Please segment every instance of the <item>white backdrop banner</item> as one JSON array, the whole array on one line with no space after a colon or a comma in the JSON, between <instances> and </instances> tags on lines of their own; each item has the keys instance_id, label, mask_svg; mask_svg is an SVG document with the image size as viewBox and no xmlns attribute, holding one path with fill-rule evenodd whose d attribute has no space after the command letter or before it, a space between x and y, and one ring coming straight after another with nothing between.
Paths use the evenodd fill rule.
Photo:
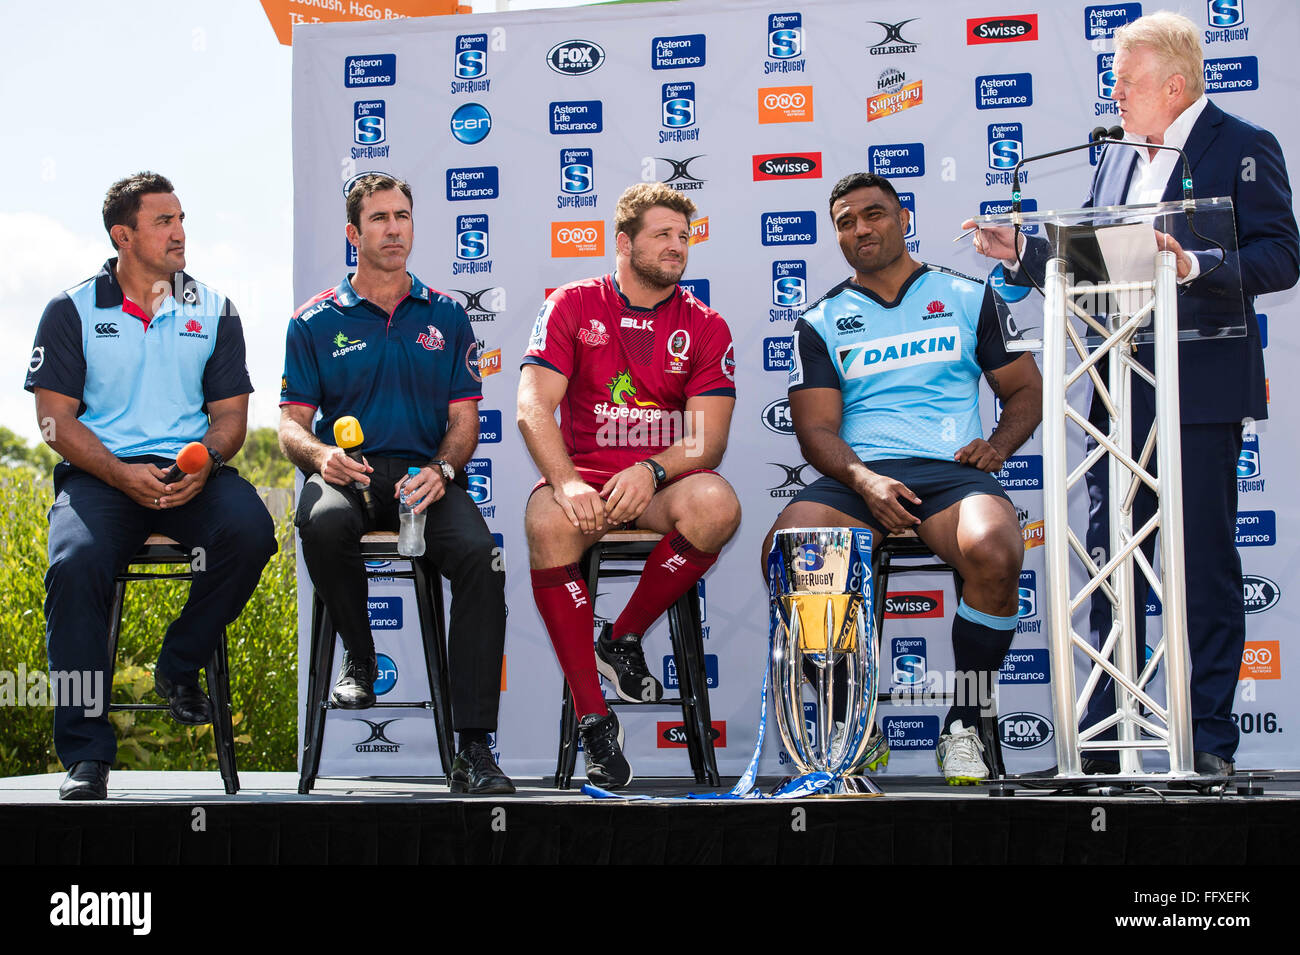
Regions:
<instances>
[{"instance_id":1,"label":"white backdrop banner","mask_svg":"<svg viewBox=\"0 0 1300 955\"><path fill-rule=\"evenodd\" d=\"M659 179L690 194L700 208L685 284L726 318L736 338L738 396L729 449L721 468L745 506L742 528L704 582L706 652L720 768L733 776L744 768L754 745L768 625L759 551L764 533L787 498L816 476L802 461L785 399L792 324L801 311L848 274L826 211L829 189L841 175L863 169L889 176L913 215L907 248L917 258L983 276L988 265L954 237L969 214L1009 209L1011 169L1020 157L1086 141L1090 129L1118 121L1109 95L1113 29L1144 12L1140 2L1003 4L989 0L915 0L910 4L826 1L782 4L736 1L623 6L301 27L294 42L295 296L300 302L337 283L355 262L344 236L346 187L357 174L382 170L409 180L414 190L416 235L411 271L465 305L482 348L481 439L470 473L478 505L507 555L508 637L497 751L506 772L527 777L554 771L562 677L532 601L522 523L524 500L537 475L513 424L518 367L537 310L550 288L613 268L612 213L617 197L628 184ZM1236 711L1243 736L1237 762L1246 767L1300 767L1282 732L1300 724L1296 674L1283 668L1282 651L1297 623L1295 530L1300 504L1278 482L1300 465L1294 367L1300 335L1289 326L1296 296L1290 291L1257 301L1272 379L1270 419L1249 434L1238 472L1249 639ZM372 586L371 611L378 651L386 656L381 706L364 714L331 713L322 773L432 775L439 773L431 728L412 710L385 710L382 701L428 698L410 585L380 581ZM1287 155L1299 155L1300 129L1290 111L1299 87L1292 67L1300 9L1286 0L1211 0L1182 5L1204 29L1209 94L1222 108L1272 128ZM1003 473L1023 526L1026 550L1019 631L999 682L999 709L1009 770L1041 769L1055 762L1044 619L1040 442L1036 434ZM913 575L893 581L882 655L882 687L936 684L951 667L952 585L944 576ZM677 710L623 708L627 752L639 776L689 774ZM888 705L880 711L893 751L888 773L931 773L943 705ZM1085 196L1092 169L1088 151L1031 166L1025 176L1025 209L1075 208ZM663 620L647 635L646 657L670 690L677 680ZM595 608L600 618L616 617L630 585L603 586ZM307 661L310 587L301 567L301 661ZM762 771L783 773L789 762L772 732ZM986 392L983 410L986 433L997 412ZM1158 635L1159 607L1151 604L1151 641Z\"/></svg>"}]
</instances>

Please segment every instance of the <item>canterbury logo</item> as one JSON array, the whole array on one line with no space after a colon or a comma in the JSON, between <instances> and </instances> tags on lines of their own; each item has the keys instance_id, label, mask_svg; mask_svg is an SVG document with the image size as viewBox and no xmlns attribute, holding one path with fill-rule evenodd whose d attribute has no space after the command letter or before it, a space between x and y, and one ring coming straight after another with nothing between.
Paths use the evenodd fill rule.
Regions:
<instances>
[{"instance_id":1,"label":"canterbury logo","mask_svg":"<svg viewBox=\"0 0 1300 955\"><path fill-rule=\"evenodd\" d=\"M574 245L590 244L596 242L600 236L597 229L590 227L585 228L562 228L557 230L555 234L555 240L560 243Z\"/></svg>"},{"instance_id":2,"label":"canterbury logo","mask_svg":"<svg viewBox=\"0 0 1300 955\"><path fill-rule=\"evenodd\" d=\"M835 324L837 330L843 332L860 330L865 327L860 315L844 316L837 320Z\"/></svg>"},{"instance_id":3,"label":"canterbury logo","mask_svg":"<svg viewBox=\"0 0 1300 955\"><path fill-rule=\"evenodd\" d=\"M582 590L582 584L575 581L570 581L565 584L565 589L573 599L575 608L583 606L588 603L587 599Z\"/></svg>"},{"instance_id":4,"label":"canterbury logo","mask_svg":"<svg viewBox=\"0 0 1300 955\"><path fill-rule=\"evenodd\" d=\"M801 108L806 105L806 96L800 92L795 93L769 93L764 98L764 106L768 109L780 109Z\"/></svg>"},{"instance_id":5,"label":"canterbury logo","mask_svg":"<svg viewBox=\"0 0 1300 955\"><path fill-rule=\"evenodd\" d=\"M116 323L105 323L99 323L94 326L97 334L103 336L114 336L120 334Z\"/></svg>"}]
</instances>

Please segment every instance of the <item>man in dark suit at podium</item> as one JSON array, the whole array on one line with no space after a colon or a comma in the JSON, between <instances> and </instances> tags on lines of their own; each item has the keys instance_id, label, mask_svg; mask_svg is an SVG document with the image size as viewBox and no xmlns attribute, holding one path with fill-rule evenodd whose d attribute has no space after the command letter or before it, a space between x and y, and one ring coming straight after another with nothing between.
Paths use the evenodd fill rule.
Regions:
<instances>
[{"instance_id":1,"label":"man in dark suit at podium","mask_svg":"<svg viewBox=\"0 0 1300 955\"><path fill-rule=\"evenodd\" d=\"M1236 465L1242 447L1242 427L1268 416L1261 339L1253 308L1254 296L1292 288L1300 274L1300 246L1287 173L1278 140L1267 130L1224 112L1205 98L1199 31L1187 17L1165 11L1142 17L1115 32L1114 92L1127 142L1182 147L1190 164L1195 198L1230 197L1234 203L1238 252L1200 282L1194 281L1220 261L1218 252L1186 251L1176 236L1157 236L1177 257L1179 325L1196 324L1199 313L1222 312L1222 295L1239 280L1244 297L1247 334L1242 337L1180 343L1179 365L1188 636L1192 664L1191 697L1196 771L1207 774L1230 774L1239 735L1231 711L1245 640L1241 566L1235 543L1237 500ZM1175 201L1183 197L1181 162L1176 152L1112 144L1102 154L1085 207ZM1108 544L1104 463L1089 474L1091 506L1088 550ZM1135 444L1143 441L1154 415L1154 390L1134 377L1132 399ZM1015 266L1009 229L976 231L975 250ZM1113 686L1108 679L1092 694L1085 726L1114 711ZM1021 240L1024 269L1041 276L1046 244ZM1116 753L1095 751L1084 763L1085 772L1117 772ZM1144 490L1135 506L1135 527L1153 513L1154 498ZM1110 606L1094 603L1093 630L1109 628ZM1146 620L1140 611L1136 616L1141 661ZM1139 347L1139 357L1148 368L1153 366L1150 345Z\"/></svg>"}]
</instances>

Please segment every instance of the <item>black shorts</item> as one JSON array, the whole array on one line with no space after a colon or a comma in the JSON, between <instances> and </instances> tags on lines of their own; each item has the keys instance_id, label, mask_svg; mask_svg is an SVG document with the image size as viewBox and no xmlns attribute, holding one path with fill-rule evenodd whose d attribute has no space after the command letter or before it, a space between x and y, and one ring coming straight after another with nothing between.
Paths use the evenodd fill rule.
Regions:
<instances>
[{"instance_id":1,"label":"black shorts","mask_svg":"<svg viewBox=\"0 0 1300 955\"><path fill-rule=\"evenodd\" d=\"M899 497L900 504L920 521L924 521L968 496L987 494L1010 500L999 481L991 474L957 462L913 457L863 462L871 471L900 481L922 500L920 505ZM823 476L801 491L790 503L812 502L828 506L851 516L882 534L886 533L861 496L835 479Z\"/></svg>"}]
</instances>

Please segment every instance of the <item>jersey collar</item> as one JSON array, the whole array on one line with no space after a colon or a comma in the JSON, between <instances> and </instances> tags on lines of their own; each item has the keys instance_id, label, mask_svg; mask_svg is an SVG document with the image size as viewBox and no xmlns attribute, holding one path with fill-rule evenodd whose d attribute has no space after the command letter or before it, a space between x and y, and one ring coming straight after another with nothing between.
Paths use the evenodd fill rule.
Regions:
<instances>
[{"instance_id":1,"label":"jersey collar","mask_svg":"<svg viewBox=\"0 0 1300 955\"><path fill-rule=\"evenodd\" d=\"M115 272L119 257L110 257L95 277L95 302L97 308L105 309L123 306L125 298ZM167 299L173 303L176 290L180 289L186 305L197 306L201 304L201 295L199 287L193 278L183 271L179 271L172 276L172 284ZM165 300L156 311L161 313L170 309Z\"/></svg>"},{"instance_id":2,"label":"jersey collar","mask_svg":"<svg viewBox=\"0 0 1300 955\"><path fill-rule=\"evenodd\" d=\"M365 300L355 290L350 282L355 273L349 273L333 292L336 300L342 307L354 307ZM412 285L407 297L421 300L427 304L432 300L432 291L414 275L408 272Z\"/></svg>"},{"instance_id":3,"label":"jersey collar","mask_svg":"<svg viewBox=\"0 0 1300 955\"><path fill-rule=\"evenodd\" d=\"M886 301L874 292L856 283L853 276L846 280L845 286L852 289L876 303L885 308L894 308L905 298L910 289L931 268L925 263L920 263L917 269L909 275L900 288L896 298L892 301Z\"/></svg>"},{"instance_id":4,"label":"jersey collar","mask_svg":"<svg viewBox=\"0 0 1300 955\"><path fill-rule=\"evenodd\" d=\"M611 286L621 299L625 308L635 311L655 312L672 300L679 293L679 286L675 285L670 293L662 300L649 308L644 308L632 305L620 289L614 274L610 272L607 276Z\"/></svg>"}]
</instances>

